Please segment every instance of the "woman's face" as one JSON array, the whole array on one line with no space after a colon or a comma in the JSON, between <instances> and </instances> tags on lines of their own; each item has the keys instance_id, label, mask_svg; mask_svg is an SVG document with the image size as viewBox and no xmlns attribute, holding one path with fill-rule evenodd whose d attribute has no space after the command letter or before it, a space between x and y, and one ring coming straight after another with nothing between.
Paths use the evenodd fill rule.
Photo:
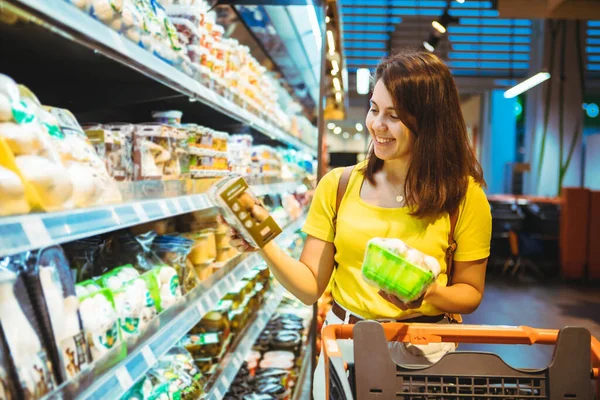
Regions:
<instances>
[{"instance_id":1,"label":"woman's face","mask_svg":"<svg viewBox=\"0 0 600 400\"><path fill-rule=\"evenodd\" d=\"M400 120L395 109L392 98L381 79L375 85L370 103L370 108L366 118L366 124L373 141L375 154L380 160L388 161L403 158L410 155L414 142L414 135Z\"/></svg>"}]
</instances>

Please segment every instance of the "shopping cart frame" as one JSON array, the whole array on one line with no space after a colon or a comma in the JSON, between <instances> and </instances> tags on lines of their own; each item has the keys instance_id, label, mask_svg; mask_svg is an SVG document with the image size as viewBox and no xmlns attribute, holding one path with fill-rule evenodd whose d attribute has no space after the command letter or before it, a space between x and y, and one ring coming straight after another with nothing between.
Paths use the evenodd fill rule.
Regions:
<instances>
[{"instance_id":1,"label":"shopping cart frame","mask_svg":"<svg viewBox=\"0 0 600 400\"><path fill-rule=\"evenodd\" d=\"M542 398L566 400L594 399L591 381L596 380L596 399L600 400L600 342L585 329L578 327L567 327L560 330L550 329L537 329L526 326L515 327L450 324L427 324L379 323L375 321L362 321L355 325L328 325L322 331L326 389L326 398L331 400L352 399L353 388L347 377L348 366L344 363L337 339L354 339L355 392L358 400L373 399L395 399L398 383L409 379L408 375L415 373L441 377L441 382L429 383L440 390L437 395L414 395L422 399L442 399L497 398L501 399L520 398ZM488 344L555 345L552 361L548 368L537 370L521 370L508 366L495 354L480 352L457 352L447 354L437 363L432 366L415 369L404 369L397 366L390 357L388 347L390 340L415 344L424 344L444 342ZM488 380L487 394L469 397L459 392L447 392L449 386L444 386L444 379L448 379L459 386L459 379L465 379L475 385L475 380L487 380L486 371L502 381L502 391L504 391L504 379L495 374L499 370L524 381L539 382L543 395L492 396ZM343 397L331 397L331 386L344 393ZM465 374L477 367L476 377L470 378ZM451 378L444 378L448 366L452 367ZM486 386L470 386L466 386L485 390ZM402 370L406 371L407 377L403 377ZM462 373L462 378L455 378Z\"/></svg>"}]
</instances>

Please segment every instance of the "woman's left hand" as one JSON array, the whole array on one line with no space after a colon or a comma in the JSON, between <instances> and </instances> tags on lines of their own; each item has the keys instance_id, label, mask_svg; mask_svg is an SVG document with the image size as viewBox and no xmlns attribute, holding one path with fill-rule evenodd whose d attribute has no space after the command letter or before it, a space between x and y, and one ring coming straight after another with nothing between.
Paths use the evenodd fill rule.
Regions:
<instances>
[{"instance_id":1,"label":"woman's left hand","mask_svg":"<svg viewBox=\"0 0 600 400\"><path fill-rule=\"evenodd\" d=\"M424 294L417 299L407 303L404 302L394 295L386 293L382 291L379 291L379 295L384 299L397 307L403 311L420 308L425 297L430 293L437 287L437 283L434 282L425 292Z\"/></svg>"}]
</instances>

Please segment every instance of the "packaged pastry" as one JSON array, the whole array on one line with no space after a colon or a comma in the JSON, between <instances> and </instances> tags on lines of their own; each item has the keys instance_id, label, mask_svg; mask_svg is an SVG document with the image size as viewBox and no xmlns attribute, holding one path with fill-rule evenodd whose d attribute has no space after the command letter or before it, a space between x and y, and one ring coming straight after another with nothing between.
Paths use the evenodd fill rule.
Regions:
<instances>
[{"instance_id":1,"label":"packaged pastry","mask_svg":"<svg viewBox=\"0 0 600 400\"><path fill-rule=\"evenodd\" d=\"M212 194L213 199L223 214L224 219L241 234L250 245L255 248L262 248L281 233L281 229L275 221L268 213L255 195L251 191L246 181L242 178L225 178L216 184Z\"/></svg>"},{"instance_id":2,"label":"packaged pastry","mask_svg":"<svg viewBox=\"0 0 600 400\"><path fill-rule=\"evenodd\" d=\"M216 249L215 234L212 229L205 229L207 230L183 234L182 236L193 241L193 244L190 252L187 257L193 265L198 265L210 263L214 261L216 257Z\"/></svg>"},{"instance_id":3,"label":"packaged pastry","mask_svg":"<svg viewBox=\"0 0 600 400\"><path fill-rule=\"evenodd\" d=\"M182 297L181 289L177 272L174 268L167 266L160 266L162 267L157 267L141 275L140 278L145 280L150 291L151 296L159 313L177 303Z\"/></svg>"},{"instance_id":4,"label":"packaged pastry","mask_svg":"<svg viewBox=\"0 0 600 400\"><path fill-rule=\"evenodd\" d=\"M47 117L46 124L53 123L63 132L63 139L59 148L59 152L63 165L67 167L72 181L74 190L73 197L76 206L83 207L99 204L115 203L121 201L121 195L113 180L107 171L105 163L98 155L95 148L71 112L67 110L53 107L45 107L45 109L53 118Z\"/></svg>"},{"instance_id":5,"label":"packaged pastry","mask_svg":"<svg viewBox=\"0 0 600 400\"><path fill-rule=\"evenodd\" d=\"M18 174L0 165L0 216L14 215L19 214L27 214L32 208L26 198L25 185Z\"/></svg>"},{"instance_id":6,"label":"packaged pastry","mask_svg":"<svg viewBox=\"0 0 600 400\"><path fill-rule=\"evenodd\" d=\"M387 293L395 295L404 302L409 302L420 297L435 280L440 272L440 266L437 260L405 244L401 239L374 238L368 242L362 269L363 278L371 285Z\"/></svg>"},{"instance_id":7,"label":"packaged pastry","mask_svg":"<svg viewBox=\"0 0 600 400\"><path fill-rule=\"evenodd\" d=\"M111 290L105 288L80 298L80 310L87 341L90 348L93 362L101 359L110 353L115 356L114 350L119 360L125 357L126 353L126 348L123 344L119 316L115 308L114 299Z\"/></svg>"},{"instance_id":8,"label":"packaged pastry","mask_svg":"<svg viewBox=\"0 0 600 400\"><path fill-rule=\"evenodd\" d=\"M196 382L183 370L177 365L169 362L161 360L155 367L150 370L149 377L157 381L166 383L167 394L169 399L194 400L199 399L203 392L202 387ZM164 387L159 386L161 393ZM164 397L158 397L162 399Z\"/></svg>"},{"instance_id":9,"label":"packaged pastry","mask_svg":"<svg viewBox=\"0 0 600 400\"><path fill-rule=\"evenodd\" d=\"M21 255L0 260L0 264L4 268L0 269L0 329L3 336L0 340L8 351L6 361L9 366L7 373L9 377L13 374L15 379L12 383L15 391L14 399L40 399L53 390L55 385L53 366L43 342L41 328L38 324L33 305L28 296L23 274L13 271L19 271L25 263L15 259L23 257Z\"/></svg>"},{"instance_id":10,"label":"packaged pastry","mask_svg":"<svg viewBox=\"0 0 600 400\"><path fill-rule=\"evenodd\" d=\"M229 138L229 134L225 132L217 131L213 131L213 135L212 139L213 145L213 149L219 152L227 152L228 148L227 145Z\"/></svg>"},{"instance_id":11,"label":"packaged pastry","mask_svg":"<svg viewBox=\"0 0 600 400\"><path fill-rule=\"evenodd\" d=\"M74 377L91 363L87 344L83 327L80 321L79 303L71 273L65 254L59 246L53 246L38 251L34 264L26 271L26 282L30 296L40 322L49 354L52 361L57 382L61 383Z\"/></svg>"},{"instance_id":12,"label":"packaged pastry","mask_svg":"<svg viewBox=\"0 0 600 400\"><path fill-rule=\"evenodd\" d=\"M179 177L178 164L175 158L175 153L176 147L172 139L172 129L166 125L158 124L137 125L134 134L133 156L134 164L134 178L137 180L157 180L175 178Z\"/></svg>"},{"instance_id":13,"label":"packaged pastry","mask_svg":"<svg viewBox=\"0 0 600 400\"><path fill-rule=\"evenodd\" d=\"M111 290L114 299L115 307L120 319L120 327L124 340L133 340L142 335L150 322L157 314L156 305L152 296L151 290L156 288L149 285L147 280L140 277L139 272L129 264L115 269L104 275L100 278L103 286Z\"/></svg>"},{"instance_id":14,"label":"packaged pastry","mask_svg":"<svg viewBox=\"0 0 600 400\"><path fill-rule=\"evenodd\" d=\"M93 125L85 127L85 132L90 141L100 156L104 161L108 172L111 177L117 181L129 181L133 180L134 173L133 156L133 134L134 128L133 124L117 123L103 125Z\"/></svg>"},{"instance_id":15,"label":"packaged pastry","mask_svg":"<svg viewBox=\"0 0 600 400\"><path fill-rule=\"evenodd\" d=\"M194 243L192 240L177 236L158 236L154 241L152 245L153 250L162 261L176 270L178 274L180 282L182 285L184 294L189 292L198 285L199 280L192 265L187 263L187 257L191 250Z\"/></svg>"}]
</instances>

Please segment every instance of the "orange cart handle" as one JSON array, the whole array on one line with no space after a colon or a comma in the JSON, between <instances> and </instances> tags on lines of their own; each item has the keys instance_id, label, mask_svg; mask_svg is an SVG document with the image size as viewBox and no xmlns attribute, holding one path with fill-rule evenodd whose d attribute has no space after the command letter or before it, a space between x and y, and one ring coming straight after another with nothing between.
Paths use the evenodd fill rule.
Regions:
<instances>
[{"instance_id":1,"label":"orange cart handle","mask_svg":"<svg viewBox=\"0 0 600 400\"><path fill-rule=\"evenodd\" d=\"M409 342L413 344L423 344L445 342L491 344L543 344L548 345L556 343L559 331L555 329L538 329L525 326L513 327L497 326L450 324L428 324L382 323L387 341ZM354 325L328 325L322 331L323 346L326 357L341 356L336 339L352 339ZM591 343L593 374L597 380L600 376L600 342L592 336Z\"/></svg>"}]
</instances>

